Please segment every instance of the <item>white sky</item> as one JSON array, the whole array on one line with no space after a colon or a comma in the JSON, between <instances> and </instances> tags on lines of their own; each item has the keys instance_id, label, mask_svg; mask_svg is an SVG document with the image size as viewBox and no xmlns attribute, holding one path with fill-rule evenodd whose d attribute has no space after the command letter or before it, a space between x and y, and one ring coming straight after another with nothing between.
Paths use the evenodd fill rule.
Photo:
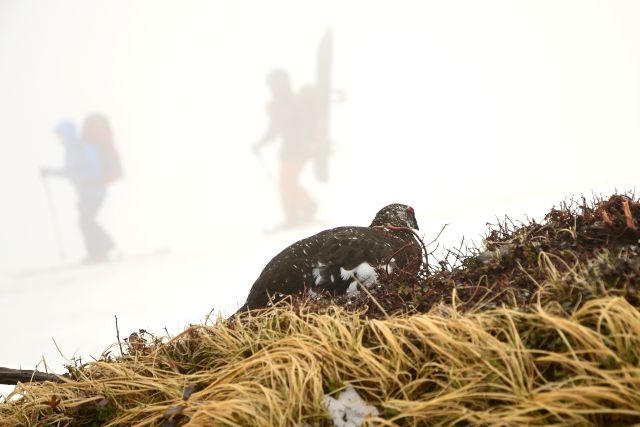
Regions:
<instances>
[{"instance_id":1,"label":"white sky","mask_svg":"<svg viewBox=\"0 0 640 427\"><path fill-rule=\"evenodd\" d=\"M248 149L265 127L265 73L276 65L289 69L297 86L313 79L316 42L327 27L335 28L335 85L346 91L348 102L333 109L333 181L317 190L324 216L335 222L362 221L354 212L372 213L387 202L396 200L415 205L424 222L436 218L509 213L510 207L549 194L554 202L569 194L618 185L623 190L635 184L639 175L635 163L640 135L640 30L636 24L640 9L637 2L345 2L340 2L90 1L37 2L1 0L0 7L0 189L2 195L0 263L6 269L49 262L53 241L51 222L37 167L59 163L62 153L50 129L63 117L79 122L89 112L100 111L111 117L128 178L114 188L101 216L123 247L130 251L165 245L193 245L208 241L220 222L250 229L264 227L281 216L272 184ZM73 217L73 194L66 184L53 182L54 202L70 253L81 252ZM269 166L275 173L275 156Z\"/></svg>"},{"instance_id":2,"label":"white sky","mask_svg":"<svg viewBox=\"0 0 640 427\"><path fill-rule=\"evenodd\" d=\"M541 217L553 203L573 194L633 189L639 181L640 123L640 2L630 1L414 1L322 1L59 1L0 0L0 307L2 311L2 273L58 263L52 221L37 168L59 164L63 155L51 129L62 117L78 121L97 110L110 116L127 178L113 187L99 218L127 255L169 246L177 254L201 249L210 254L211 287L197 299L213 301L221 295L241 301L263 264L283 246L327 226L369 223L376 210L390 202L412 204L429 241L445 222L452 224L442 241L453 245L464 235L475 238L496 215ZM327 27L334 30L334 84L347 93L347 102L333 107L331 182L321 186L306 171L305 183L317 195L322 223L312 230L271 238L261 232L282 219L274 184L269 178L277 169L275 149L265 150L266 169L249 150L265 128L266 74L274 66L289 69L296 87L313 80L316 44ZM75 219L74 193L65 182L50 182L64 247L73 260L83 255ZM153 289L151 276L140 273L128 288ZM178 288L196 277L175 277ZM234 283L214 283L216 277L231 277ZM199 306L191 321L207 314Z\"/></svg>"}]
</instances>

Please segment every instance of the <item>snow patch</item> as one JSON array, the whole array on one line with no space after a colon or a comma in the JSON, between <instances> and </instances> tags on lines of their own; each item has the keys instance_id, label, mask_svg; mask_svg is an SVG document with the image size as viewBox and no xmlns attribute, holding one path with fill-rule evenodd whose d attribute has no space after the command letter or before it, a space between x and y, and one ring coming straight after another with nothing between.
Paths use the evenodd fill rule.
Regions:
<instances>
[{"instance_id":1,"label":"snow patch","mask_svg":"<svg viewBox=\"0 0 640 427\"><path fill-rule=\"evenodd\" d=\"M324 403L334 422L334 426L339 427L359 427L364 421L367 416L375 417L379 415L379 412L375 406L369 405L363 400L352 386L349 386L341 392L337 399L327 395L324 396Z\"/></svg>"}]
</instances>

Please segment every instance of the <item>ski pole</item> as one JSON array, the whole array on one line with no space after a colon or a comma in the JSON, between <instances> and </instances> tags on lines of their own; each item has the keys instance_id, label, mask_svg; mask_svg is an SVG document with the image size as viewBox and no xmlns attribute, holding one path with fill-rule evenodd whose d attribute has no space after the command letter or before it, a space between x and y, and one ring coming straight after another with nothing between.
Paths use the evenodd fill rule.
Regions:
<instances>
[{"instance_id":1,"label":"ski pole","mask_svg":"<svg viewBox=\"0 0 640 427\"><path fill-rule=\"evenodd\" d=\"M257 157L258 161L262 168L264 170L268 180L272 183L276 183L274 176L271 171L266 162L259 151L255 150L254 151L254 155Z\"/></svg>"},{"instance_id":2,"label":"ski pole","mask_svg":"<svg viewBox=\"0 0 640 427\"><path fill-rule=\"evenodd\" d=\"M61 261L66 261L66 253L65 253L61 237L61 234L58 222L57 215L54 205L53 200L50 189L45 176L41 176L47 202L49 212L54 232L55 239L58 247L59 255Z\"/></svg>"}]
</instances>

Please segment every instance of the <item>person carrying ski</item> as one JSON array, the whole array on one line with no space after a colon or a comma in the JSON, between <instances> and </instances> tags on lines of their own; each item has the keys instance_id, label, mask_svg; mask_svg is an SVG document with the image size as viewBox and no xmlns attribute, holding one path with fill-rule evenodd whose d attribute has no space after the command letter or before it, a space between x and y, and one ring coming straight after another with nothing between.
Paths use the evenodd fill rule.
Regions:
<instances>
[{"instance_id":1,"label":"person carrying ski","mask_svg":"<svg viewBox=\"0 0 640 427\"><path fill-rule=\"evenodd\" d=\"M317 209L317 204L305 188L300 184L300 176L307 163L312 157L316 130L314 126L317 117L316 106L316 96L313 86L305 86L298 95L292 91L289 75L285 70L277 69L270 72L267 78L267 83L270 89L272 98L267 107L269 124L262 137L253 145L253 149L256 154L266 145L273 142L279 138L281 142L279 154L280 164L278 182L281 203L285 216L284 226L291 226L309 223L313 218Z\"/></svg>"}]
</instances>

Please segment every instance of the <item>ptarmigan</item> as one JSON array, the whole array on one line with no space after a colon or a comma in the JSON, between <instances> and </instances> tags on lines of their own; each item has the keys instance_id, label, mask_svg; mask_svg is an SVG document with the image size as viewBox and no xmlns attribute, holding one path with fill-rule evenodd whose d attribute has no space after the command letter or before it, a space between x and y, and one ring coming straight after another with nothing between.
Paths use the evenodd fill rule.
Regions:
<instances>
[{"instance_id":1,"label":"ptarmigan","mask_svg":"<svg viewBox=\"0 0 640 427\"><path fill-rule=\"evenodd\" d=\"M397 268L401 268L411 265L418 267L422 260L422 251L411 229L418 229L413 207L401 204L390 204L379 211L369 227L348 226L329 229L295 243L283 250L268 263L253 285L245 303L237 312L267 307L278 297L299 293L305 290L309 292L328 291L335 295L357 291L359 283L368 287L376 282L380 271L390 272Z\"/></svg>"}]
</instances>

